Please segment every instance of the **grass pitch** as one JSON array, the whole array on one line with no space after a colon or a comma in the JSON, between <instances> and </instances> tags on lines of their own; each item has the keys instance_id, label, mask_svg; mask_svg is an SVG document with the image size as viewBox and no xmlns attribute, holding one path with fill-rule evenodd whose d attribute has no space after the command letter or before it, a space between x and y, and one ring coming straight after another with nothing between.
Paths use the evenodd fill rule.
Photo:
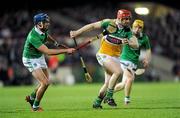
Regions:
<instances>
[{"instance_id":1,"label":"grass pitch","mask_svg":"<svg viewBox=\"0 0 180 118\"><path fill-rule=\"evenodd\" d=\"M114 97L118 105L117 108L111 108L106 104L102 104L104 109L98 110L92 108L92 103L96 97L101 84L83 84L71 86L67 86L57 85L55 86L51 85L44 96L43 101L42 99L41 105L45 111L40 113L35 112L31 112L29 104L26 103L24 99L27 94L31 93L34 87L35 86L21 87L8 87L0 88L0 118L180 118L180 83L134 83L131 98L131 104L126 107L123 103L123 97L124 99L123 91L116 93Z\"/></svg>"}]
</instances>

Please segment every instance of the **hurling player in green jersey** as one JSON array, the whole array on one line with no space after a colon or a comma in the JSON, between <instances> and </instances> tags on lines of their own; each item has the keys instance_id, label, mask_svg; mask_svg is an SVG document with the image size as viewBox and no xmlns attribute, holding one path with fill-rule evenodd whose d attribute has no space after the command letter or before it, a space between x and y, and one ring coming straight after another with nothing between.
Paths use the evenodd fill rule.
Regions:
<instances>
[{"instance_id":1,"label":"hurling player in green jersey","mask_svg":"<svg viewBox=\"0 0 180 118\"><path fill-rule=\"evenodd\" d=\"M132 27L132 32L136 35L137 39L138 37L139 49L134 49L128 46L129 45L124 45L122 53L120 57L121 62L121 66L124 72L122 82L118 83L115 87L115 92L118 91L119 91L125 88L125 96L124 100L125 104L131 103L130 102L130 95L132 84L134 80L135 76L135 72L137 68L137 66L139 62L140 51L141 49L145 49L145 57L143 57L142 63L144 68L146 68L148 66L151 59L151 49L149 40L148 36L144 33L143 34L144 22L141 20L138 19L134 21Z\"/></svg>"},{"instance_id":2,"label":"hurling player in green jersey","mask_svg":"<svg viewBox=\"0 0 180 118\"><path fill-rule=\"evenodd\" d=\"M44 54L51 55L55 55L63 53L72 54L75 50L74 48L60 49L50 49L44 44L47 42L51 42L55 44L56 46L60 46L59 45L56 40L53 39L48 33L49 26L50 24L50 20L48 15L44 13L40 13L34 16L34 26L29 33L26 39L24 47L22 60L25 67L31 72L33 76L39 83L39 84L35 90L31 93L31 95L26 96L26 101L29 102L33 111L43 111L43 110L39 105L42 98L44 94L50 83L49 77L47 63L46 65Z\"/></svg>"},{"instance_id":3,"label":"hurling player in green jersey","mask_svg":"<svg viewBox=\"0 0 180 118\"><path fill-rule=\"evenodd\" d=\"M77 30L73 31L70 32L70 36L73 38L82 34L83 33L93 30L98 29L102 29L103 31L103 35L104 35L101 40L101 43L100 48L96 56L99 63L103 68L104 70L105 79L104 83L100 89L97 97L93 103L93 108L102 108L101 104L104 99L104 103L109 103L107 104L113 107L116 107L117 105L113 98L114 88L118 79L123 72L121 68L120 63L119 57L121 53L121 50L124 44L128 44L133 48L138 48L138 44L137 39L132 33L129 25L131 20L132 15L130 11L125 9L119 9L117 13L117 18L113 19L106 19L92 23L88 24Z\"/></svg>"}]
</instances>

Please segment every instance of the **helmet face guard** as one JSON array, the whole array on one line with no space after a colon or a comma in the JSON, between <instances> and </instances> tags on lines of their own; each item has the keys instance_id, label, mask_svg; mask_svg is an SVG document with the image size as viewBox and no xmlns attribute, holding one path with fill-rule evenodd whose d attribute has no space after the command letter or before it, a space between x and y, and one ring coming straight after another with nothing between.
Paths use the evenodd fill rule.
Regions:
<instances>
[{"instance_id":1,"label":"helmet face guard","mask_svg":"<svg viewBox=\"0 0 180 118\"><path fill-rule=\"evenodd\" d=\"M35 26L36 25L41 22L45 23L49 23L50 22L49 17L47 14L43 13L38 13L40 14L36 14L33 19L34 21Z\"/></svg>"},{"instance_id":2,"label":"helmet face guard","mask_svg":"<svg viewBox=\"0 0 180 118\"><path fill-rule=\"evenodd\" d=\"M127 18L131 18L132 16L131 12L127 10L123 9L119 9L121 10L118 10L117 17L117 19Z\"/></svg>"}]
</instances>

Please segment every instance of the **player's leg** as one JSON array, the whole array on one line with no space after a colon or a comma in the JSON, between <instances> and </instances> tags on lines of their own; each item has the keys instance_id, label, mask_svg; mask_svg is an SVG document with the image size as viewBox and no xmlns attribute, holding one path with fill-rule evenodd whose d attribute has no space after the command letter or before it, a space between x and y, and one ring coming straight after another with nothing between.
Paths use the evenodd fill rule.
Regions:
<instances>
[{"instance_id":1,"label":"player's leg","mask_svg":"<svg viewBox=\"0 0 180 118\"><path fill-rule=\"evenodd\" d=\"M41 84L38 84L36 88L34 90L30 95L26 96L26 98L25 98L27 102L29 102L32 108L35 98L36 98L36 93L39 88ZM49 75L47 69L42 69L47 78L49 78Z\"/></svg>"},{"instance_id":2,"label":"player's leg","mask_svg":"<svg viewBox=\"0 0 180 118\"><path fill-rule=\"evenodd\" d=\"M49 73L47 67L46 69L42 69L45 75L48 80L49 84L51 83L49 77ZM46 90L48 88L47 86Z\"/></svg>"},{"instance_id":3,"label":"player's leg","mask_svg":"<svg viewBox=\"0 0 180 118\"><path fill-rule=\"evenodd\" d=\"M104 84L101 88L99 92L99 97L103 99L104 98L108 87L109 81L111 77L111 74L107 72L105 72L105 80Z\"/></svg>"},{"instance_id":4,"label":"player's leg","mask_svg":"<svg viewBox=\"0 0 180 118\"><path fill-rule=\"evenodd\" d=\"M24 58L24 56L22 60L24 65L24 66L28 68L27 69L31 72L37 68L41 68L38 66L33 66L36 65L40 65L38 64L33 64L39 62L39 59L32 59ZM40 84L38 84L38 85L30 95L26 96L25 100L30 103L30 104L32 108L36 95L36 93L38 89L40 86Z\"/></svg>"},{"instance_id":5,"label":"player's leg","mask_svg":"<svg viewBox=\"0 0 180 118\"><path fill-rule=\"evenodd\" d=\"M33 105L33 110L35 111L39 109L40 108L39 105L42 98L45 92L48 87L50 82L49 83L49 79L46 75L41 68L37 69L32 72L32 74L34 77L34 78L38 80L40 84L40 86L37 91L36 93L36 97L34 102Z\"/></svg>"},{"instance_id":6,"label":"player's leg","mask_svg":"<svg viewBox=\"0 0 180 118\"><path fill-rule=\"evenodd\" d=\"M111 76L111 75L106 72L105 73L105 81L102 87L100 88L98 96L95 100L93 104L93 108L102 108L101 104L105 96L106 91L108 86L109 80Z\"/></svg>"},{"instance_id":7,"label":"player's leg","mask_svg":"<svg viewBox=\"0 0 180 118\"><path fill-rule=\"evenodd\" d=\"M124 75L123 73L122 81L120 83L116 84L115 88L114 89L114 93L119 91L123 90L127 81L125 76Z\"/></svg>"},{"instance_id":8,"label":"player's leg","mask_svg":"<svg viewBox=\"0 0 180 118\"><path fill-rule=\"evenodd\" d=\"M104 101L106 104L106 102L111 106L117 106L117 105L114 100L113 98L114 88L118 79L122 73L122 69L121 68L120 63L117 62L112 59L108 59L105 63L104 61L104 67L108 73L112 73L112 75L109 81L108 87Z\"/></svg>"},{"instance_id":9,"label":"player's leg","mask_svg":"<svg viewBox=\"0 0 180 118\"><path fill-rule=\"evenodd\" d=\"M125 91L125 96L124 100L125 104L131 103L130 102L130 95L132 87L133 82L134 80L134 76L135 78L134 74L126 69L124 71L124 76L126 79L125 89L124 93Z\"/></svg>"}]
</instances>

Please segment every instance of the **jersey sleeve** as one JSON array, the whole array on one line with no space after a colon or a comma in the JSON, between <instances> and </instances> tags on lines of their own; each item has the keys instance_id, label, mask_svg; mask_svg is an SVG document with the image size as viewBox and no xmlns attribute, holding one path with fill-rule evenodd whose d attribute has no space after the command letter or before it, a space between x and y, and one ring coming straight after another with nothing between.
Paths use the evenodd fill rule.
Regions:
<instances>
[{"instance_id":1,"label":"jersey sleeve","mask_svg":"<svg viewBox=\"0 0 180 118\"><path fill-rule=\"evenodd\" d=\"M132 36L133 35L131 31L129 31L128 33L127 31L127 37L129 41Z\"/></svg>"},{"instance_id":2,"label":"jersey sleeve","mask_svg":"<svg viewBox=\"0 0 180 118\"><path fill-rule=\"evenodd\" d=\"M42 45L43 45L42 41L40 39L39 41L37 37L31 37L29 40L32 45L36 48L38 48Z\"/></svg>"},{"instance_id":3,"label":"jersey sleeve","mask_svg":"<svg viewBox=\"0 0 180 118\"><path fill-rule=\"evenodd\" d=\"M151 48L149 40L149 38L146 34L145 38L145 42L144 45L145 49L150 49Z\"/></svg>"},{"instance_id":4,"label":"jersey sleeve","mask_svg":"<svg viewBox=\"0 0 180 118\"><path fill-rule=\"evenodd\" d=\"M101 27L104 29L106 29L108 26L110 22L109 20L105 19L106 20L102 20L101 23Z\"/></svg>"}]
</instances>

